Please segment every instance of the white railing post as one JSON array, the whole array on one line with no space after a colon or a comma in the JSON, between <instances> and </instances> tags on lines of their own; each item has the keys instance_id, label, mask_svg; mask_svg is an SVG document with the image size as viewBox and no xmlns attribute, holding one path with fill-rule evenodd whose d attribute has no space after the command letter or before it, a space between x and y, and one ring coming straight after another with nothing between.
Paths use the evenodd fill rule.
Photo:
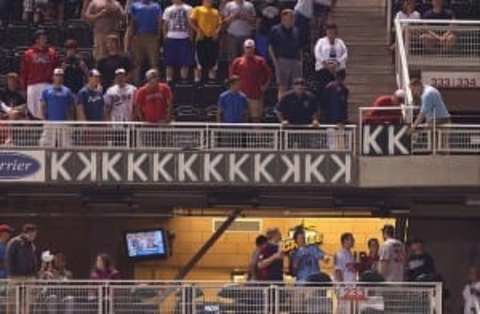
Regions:
<instances>
[{"instance_id":1,"label":"white railing post","mask_svg":"<svg viewBox=\"0 0 480 314\"><path fill-rule=\"evenodd\" d=\"M387 34L386 43L388 47L391 43L392 37L392 22L393 6L392 1L394 0L386 0L386 24Z\"/></svg>"}]
</instances>

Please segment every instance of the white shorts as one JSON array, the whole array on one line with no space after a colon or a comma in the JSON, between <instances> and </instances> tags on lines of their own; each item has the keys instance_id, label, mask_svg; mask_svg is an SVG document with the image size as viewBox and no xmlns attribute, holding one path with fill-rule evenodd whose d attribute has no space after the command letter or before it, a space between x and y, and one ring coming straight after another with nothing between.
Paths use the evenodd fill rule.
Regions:
<instances>
[{"instance_id":1,"label":"white shorts","mask_svg":"<svg viewBox=\"0 0 480 314\"><path fill-rule=\"evenodd\" d=\"M42 116L41 113L42 109L41 102L42 92L51 84L45 83L38 83L36 84L28 85L27 90L27 107L30 114L36 118L40 118Z\"/></svg>"}]
</instances>

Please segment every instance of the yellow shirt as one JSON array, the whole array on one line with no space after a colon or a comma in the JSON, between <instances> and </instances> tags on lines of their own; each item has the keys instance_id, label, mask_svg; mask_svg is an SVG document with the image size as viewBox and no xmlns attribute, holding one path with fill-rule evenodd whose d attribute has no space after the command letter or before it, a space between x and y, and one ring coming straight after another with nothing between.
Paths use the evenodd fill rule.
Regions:
<instances>
[{"instance_id":1,"label":"yellow shirt","mask_svg":"<svg viewBox=\"0 0 480 314\"><path fill-rule=\"evenodd\" d=\"M214 37L217 29L221 22L221 19L218 10L214 8L210 8L203 6L198 6L193 9L191 14L191 18L196 21L199 28L203 34L197 35L198 38L202 38L203 36L208 37Z\"/></svg>"}]
</instances>

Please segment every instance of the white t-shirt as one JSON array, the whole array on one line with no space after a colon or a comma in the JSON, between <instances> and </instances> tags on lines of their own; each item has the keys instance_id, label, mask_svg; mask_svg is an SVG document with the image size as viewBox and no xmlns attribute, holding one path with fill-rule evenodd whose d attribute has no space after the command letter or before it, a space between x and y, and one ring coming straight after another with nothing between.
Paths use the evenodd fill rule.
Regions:
<instances>
[{"instance_id":1,"label":"white t-shirt","mask_svg":"<svg viewBox=\"0 0 480 314\"><path fill-rule=\"evenodd\" d=\"M190 31L189 18L191 14L192 7L186 4L176 5L175 4L166 8L163 15L163 19L167 26L167 38L178 39L185 39L190 37Z\"/></svg>"},{"instance_id":2,"label":"white t-shirt","mask_svg":"<svg viewBox=\"0 0 480 314\"><path fill-rule=\"evenodd\" d=\"M355 260L350 250L342 249L335 254L335 270L341 271L343 275L343 282L353 282L357 281L357 274L355 264Z\"/></svg>"},{"instance_id":3,"label":"white t-shirt","mask_svg":"<svg viewBox=\"0 0 480 314\"><path fill-rule=\"evenodd\" d=\"M413 13L408 14L402 11L399 11L396 16L396 19L402 20L407 19L421 19L421 16L419 12L415 11L411 12Z\"/></svg>"},{"instance_id":4,"label":"white t-shirt","mask_svg":"<svg viewBox=\"0 0 480 314\"><path fill-rule=\"evenodd\" d=\"M472 294L472 290L475 290L480 291L480 282L476 282L478 283L471 284L467 284L464 289L463 291L464 305L464 314L480 313L480 297L476 296Z\"/></svg>"},{"instance_id":5,"label":"white t-shirt","mask_svg":"<svg viewBox=\"0 0 480 314\"><path fill-rule=\"evenodd\" d=\"M126 84L122 89L119 85L115 85L109 88L104 96L105 104L107 108L107 112L111 110L111 121L131 121L135 93L137 89L134 85Z\"/></svg>"},{"instance_id":6,"label":"white t-shirt","mask_svg":"<svg viewBox=\"0 0 480 314\"><path fill-rule=\"evenodd\" d=\"M237 14L239 17L231 21L227 29L227 32L232 35L238 37L244 37L251 36L251 34L254 29L254 23L252 23L248 20L248 17L256 16L255 6L249 1L245 1L240 5L235 1L229 1L225 6L222 13L223 16L226 17Z\"/></svg>"},{"instance_id":7,"label":"white t-shirt","mask_svg":"<svg viewBox=\"0 0 480 314\"><path fill-rule=\"evenodd\" d=\"M398 240L394 239L387 239L381 246L379 252L379 258L380 262L385 264L386 270L384 276L386 281L395 282L400 282L404 280L405 266L405 249L403 243Z\"/></svg>"}]
</instances>

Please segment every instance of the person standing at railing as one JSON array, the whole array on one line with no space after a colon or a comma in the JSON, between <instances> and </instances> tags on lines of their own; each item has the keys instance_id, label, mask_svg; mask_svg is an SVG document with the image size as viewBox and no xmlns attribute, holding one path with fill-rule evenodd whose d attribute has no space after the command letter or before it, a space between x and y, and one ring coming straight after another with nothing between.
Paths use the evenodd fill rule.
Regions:
<instances>
[{"instance_id":1,"label":"person standing at railing","mask_svg":"<svg viewBox=\"0 0 480 314\"><path fill-rule=\"evenodd\" d=\"M360 260L358 270L360 276L365 273L368 272L375 272L377 268L377 266L379 259L379 247L380 247L378 239L374 238L372 238L368 240L367 244L369 252L366 254L360 254Z\"/></svg>"},{"instance_id":2,"label":"person standing at railing","mask_svg":"<svg viewBox=\"0 0 480 314\"><path fill-rule=\"evenodd\" d=\"M403 121L402 113L400 107L396 110L393 109L389 110L389 108L402 106L404 104L406 95L404 89L397 89L393 95L379 96L375 101L372 106L373 108L366 112L363 118L363 123L368 124L401 124Z\"/></svg>"},{"instance_id":3,"label":"person standing at railing","mask_svg":"<svg viewBox=\"0 0 480 314\"><path fill-rule=\"evenodd\" d=\"M252 254L248 268L247 279L249 281L256 281L259 279L258 274L258 263L260 254L265 248L268 244L268 240L266 236L262 235L258 235L256 239L255 244L255 249L253 253Z\"/></svg>"},{"instance_id":4,"label":"person standing at railing","mask_svg":"<svg viewBox=\"0 0 480 314\"><path fill-rule=\"evenodd\" d=\"M411 132L413 132L425 119L428 125L440 125L450 123L450 115L439 90L432 86L428 85L424 85L420 79L412 79L410 86L414 98L419 99L421 103L420 112L411 127Z\"/></svg>"},{"instance_id":5,"label":"person standing at railing","mask_svg":"<svg viewBox=\"0 0 480 314\"><path fill-rule=\"evenodd\" d=\"M348 283L357 281L357 268L354 257L352 253L352 249L354 246L355 240L352 233L343 233L340 240L342 248L336 253L334 257L335 269L334 277L336 282L348 282Z\"/></svg>"},{"instance_id":6,"label":"person standing at railing","mask_svg":"<svg viewBox=\"0 0 480 314\"><path fill-rule=\"evenodd\" d=\"M227 84L229 87L229 89L221 94L218 101L217 121L225 123L248 123L248 101L246 95L240 91L240 78L237 76L232 76L227 80Z\"/></svg>"},{"instance_id":7,"label":"person standing at railing","mask_svg":"<svg viewBox=\"0 0 480 314\"><path fill-rule=\"evenodd\" d=\"M159 72L155 69L151 69L146 72L147 83L137 91L135 99L135 109L137 117L140 121L152 123L169 123L172 119L172 105L173 95L170 88L167 84L159 82Z\"/></svg>"},{"instance_id":8,"label":"person standing at railing","mask_svg":"<svg viewBox=\"0 0 480 314\"><path fill-rule=\"evenodd\" d=\"M134 101L137 88L132 85L127 83L127 73L125 69L121 68L115 71L115 85L109 88L104 96L106 111L106 120L109 121L125 122L134 120Z\"/></svg>"},{"instance_id":9,"label":"person standing at railing","mask_svg":"<svg viewBox=\"0 0 480 314\"><path fill-rule=\"evenodd\" d=\"M69 121L73 120L75 108L75 97L71 91L63 85L63 78L64 72L62 68L56 68L54 71L53 80L53 84L42 92L41 103L42 109L40 119L52 122ZM59 140L63 147L68 146L71 141L70 131L66 128L60 129L64 132L59 132L57 135L56 128L51 125L46 125L43 133L40 139L40 146L48 147L57 145L57 140ZM60 138L56 137L60 134Z\"/></svg>"},{"instance_id":10,"label":"person standing at railing","mask_svg":"<svg viewBox=\"0 0 480 314\"><path fill-rule=\"evenodd\" d=\"M95 280L117 280L121 278L119 271L115 268L111 257L107 254L99 254L96 258L94 267L90 275L90 279Z\"/></svg>"},{"instance_id":11,"label":"person standing at railing","mask_svg":"<svg viewBox=\"0 0 480 314\"><path fill-rule=\"evenodd\" d=\"M10 239L13 232L13 229L8 225L2 224L4 225L0 225L0 279L5 279L7 278L6 251L8 242Z\"/></svg>"},{"instance_id":12,"label":"person standing at railing","mask_svg":"<svg viewBox=\"0 0 480 314\"><path fill-rule=\"evenodd\" d=\"M249 105L249 122L257 123L261 122L263 115L263 95L270 84L272 73L265 59L255 54L255 42L251 39L247 39L244 43L244 55L235 59L230 66L230 76L235 75L239 76L240 80L241 90L247 96Z\"/></svg>"},{"instance_id":13,"label":"person standing at railing","mask_svg":"<svg viewBox=\"0 0 480 314\"><path fill-rule=\"evenodd\" d=\"M463 291L464 305L464 314L480 314L480 271L477 267L473 267L469 269L468 282Z\"/></svg>"},{"instance_id":14,"label":"person standing at railing","mask_svg":"<svg viewBox=\"0 0 480 314\"><path fill-rule=\"evenodd\" d=\"M46 32L42 30L38 30L34 35L34 43L32 47L25 52L21 62L21 82L27 93L27 106L30 117L37 120L43 118L42 113L41 99L43 91L48 88L51 81L54 69L59 65L59 58L56 50L52 47L48 47L48 40Z\"/></svg>"},{"instance_id":15,"label":"person standing at railing","mask_svg":"<svg viewBox=\"0 0 480 314\"><path fill-rule=\"evenodd\" d=\"M434 260L432 256L427 252L426 253L424 243L420 238L416 238L410 241L409 248L410 253L406 264L407 268L407 281L421 281L425 278L433 278L436 274L436 269Z\"/></svg>"},{"instance_id":16,"label":"person standing at railing","mask_svg":"<svg viewBox=\"0 0 480 314\"><path fill-rule=\"evenodd\" d=\"M35 279L38 268L38 262L36 250L34 243L37 236L37 228L35 225L27 224L22 227L22 233L9 241L6 250L6 261L7 275L9 279L22 282Z\"/></svg>"},{"instance_id":17,"label":"person standing at railing","mask_svg":"<svg viewBox=\"0 0 480 314\"><path fill-rule=\"evenodd\" d=\"M378 264L378 273L383 276L384 279L389 282L400 282L404 281L405 265L405 248L402 242L394 238L395 233L395 229L393 225L385 225L382 230L384 239L384 243L381 245L379 253L380 256Z\"/></svg>"},{"instance_id":18,"label":"person standing at railing","mask_svg":"<svg viewBox=\"0 0 480 314\"><path fill-rule=\"evenodd\" d=\"M19 89L19 82L18 75L13 72L7 74L7 84L5 89L0 90L0 119L5 120L22 120L27 117L26 100L23 93ZM8 145L13 144L15 140L14 135L15 133L9 125L7 125L0 128L0 144Z\"/></svg>"},{"instance_id":19,"label":"person standing at railing","mask_svg":"<svg viewBox=\"0 0 480 314\"><path fill-rule=\"evenodd\" d=\"M328 147L333 150L341 149L342 150L346 147L348 140L346 137L345 129L345 125L348 124L348 108L349 90L344 83L344 76L338 73L334 81L327 84L321 96L322 96L320 103L321 109L324 115L324 119L325 123L336 126L336 128L329 128L327 131L327 139Z\"/></svg>"},{"instance_id":20,"label":"person standing at railing","mask_svg":"<svg viewBox=\"0 0 480 314\"><path fill-rule=\"evenodd\" d=\"M105 107L102 89L100 85L100 80L101 76L99 71L93 68L89 73L88 83L82 88L78 94L77 99L77 120L84 121L105 121Z\"/></svg>"},{"instance_id":21,"label":"person standing at railing","mask_svg":"<svg viewBox=\"0 0 480 314\"><path fill-rule=\"evenodd\" d=\"M439 48L442 49L449 49L455 46L457 38L454 32L450 30L442 32L434 31L429 31L419 36L424 43L427 49ZM423 14L422 19L429 20L451 20L455 19L453 11L445 8L444 5L443 0L432 0L432 9L427 11Z\"/></svg>"},{"instance_id":22,"label":"person standing at railing","mask_svg":"<svg viewBox=\"0 0 480 314\"><path fill-rule=\"evenodd\" d=\"M304 78L296 78L293 82L293 89L285 94L279 101L276 112L279 120L283 126L294 125L308 125L319 126L318 104L317 100L313 93L309 92L306 88Z\"/></svg>"}]
</instances>

